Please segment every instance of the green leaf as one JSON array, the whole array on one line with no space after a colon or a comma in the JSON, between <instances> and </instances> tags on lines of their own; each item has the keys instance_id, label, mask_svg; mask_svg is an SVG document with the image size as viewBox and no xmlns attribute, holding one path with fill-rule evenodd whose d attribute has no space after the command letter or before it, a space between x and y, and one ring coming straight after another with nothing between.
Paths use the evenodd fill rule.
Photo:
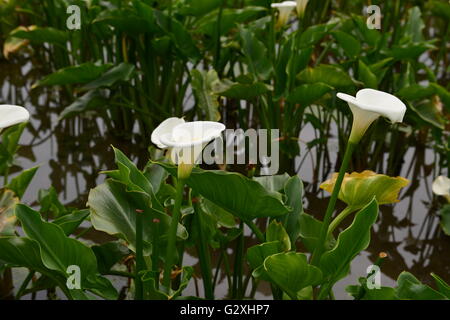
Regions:
<instances>
[{"instance_id":1,"label":"green leaf","mask_svg":"<svg viewBox=\"0 0 450 320\"><path fill-rule=\"evenodd\" d=\"M113 146L113 150L115 155L115 162L118 167L118 170L106 171L102 172L117 181L124 183L127 187L129 191L143 192L151 198L154 194L152 185L148 179L125 154L118 149Z\"/></svg>"},{"instance_id":2,"label":"green leaf","mask_svg":"<svg viewBox=\"0 0 450 320\"><path fill-rule=\"evenodd\" d=\"M214 92L213 87L215 83L220 81L217 74L215 70L204 71L200 71L194 68L191 72L191 84L193 89L197 104L206 114L205 120L214 121L220 120L220 114L218 110L219 106L218 95Z\"/></svg>"},{"instance_id":3,"label":"green leaf","mask_svg":"<svg viewBox=\"0 0 450 320\"><path fill-rule=\"evenodd\" d=\"M123 183L108 179L105 183L98 186L90 191L88 199L88 204L91 214L91 221L95 229L114 235L125 240L131 250L135 251L136 235L136 210L143 210L144 220L143 228L144 232L144 247L146 254L150 253L151 234L153 234L151 221L158 218L160 222L158 225L160 237L162 244L167 238L166 231L170 225L171 217L164 213L149 207L150 199L145 193L139 192L130 192ZM187 239L187 234L186 229L179 223L177 235L180 239Z\"/></svg>"},{"instance_id":4,"label":"green leaf","mask_svg":"<svg viewBox=\"0 0 450 320\"><path fill-rule=\"evenodd\" d=\"M285 251L289 251L291 248L291 243L289 237L289 236L281 223L276 221L277 220L272 220L272 221L269 225L266 231L266 241L268 242L279 241L281 245L282 250Z\"/></svg>"},{"instance_id":5,"label":"green leaf","mask_svg":"<svg viewBox=\"0 0 450 320\"><path fill-rule=\"evenodd\" d=\"M240 27L239 32L240 36L242 40L242 49L245 56L247 60L247 65L249 66L249 70L254 74L257 79L264 80L268 79L273 68L271 61L268 55L267 50L263 43L257 39L253 32L247 29Z\"/></svg>"},{"instance_id":6,"label":"green leaf","mask_svg":"<svg viewBox=\"0 0 450 320\"><path fill-rule=\"evenodd\" d=\"M111 87L120 82L127 82L131 80L135 75L135 66L128 63L123 62L116 66L115 66L101 75L101 76L83 86L80 90L82 91L86 91L99 88L106 87Z\"/></svg>"},{"instance_id":7,"label":"green leaf","mask_svg":"<svg viewBox=\"0 0 450 320\"><path fill-rule=\"evenodd\" d=\"M360 59L358 62L358 80L359 80L364 83L366 87L370 88L377 89L378 85L378 79L377 77L364 62Z\"/></svg>"},{"instance_id":8,"label":"green leaf","mask_svg":"<svg viewBox=\"0 0 450 320\"><path fill-rule=\"evenodd\" d=\"M24 205L20 204L16 206L16 216L20 221L26 235L31 239L36 241L39 245L42 262L47 268L58 272L66 278L68 276L67 271L68 267L74 265L79 267L81 272L81 287L94 290L99 288L106 291L103 293L111 297L117 295L117 292L108 280L98 275L96 258L92 250L80 242L72 238L68 238L60 227L52 223L44 222L40 217L39 213Z\"/></svg>"},{"instance_id":9,"label":"green leaf","mask_svg":"<svg viewBox=\"0 0 450 320\"><path fill-rule=\"evenodd\" d=\"M284 192L287 199L285 204L294 210L288 213L284 221L284 226L289 236L292 246L295 247L295 244L300 234L301 218L302 213L303 215L303 184L299 177L296 175L287 180L284 187Z\"/></svg>"},{"instance_id":10,"label":"green leaf","mask_svg":"<svg viewBox=\"0 0 450 320\"><path fill-rule=\"evenodd\" d=\"M12 126L2 131L0 136L1 140L0 147L0 175L5 175L7 169L11 167L14 163L16 153L19 148L19 140L25 127L26 127L26 123L22 123L17 125Z\"/></svg>"},{"instance_id":11,"label":"green leaf","mask_svg":"<svg viewBox=\"0 0 450 320\"><path fill-rule=\"evenodd\" d=\"M345 32L341 31L335 31L333 32L332 33L333 37L335 38L340 46L344 51L346 55L350 58L354 58L360 55L361 47L360 42L351 35Z\"/></svg>"},{"instance_id":12,"label":"green leaf","mask_svg":"<svg viewBox=\"0 0 450 320\"><path fill-rule=\"evenodd\" d=\"M408 19L404 27L403 37L407 37L414 42L420 42L424 40L423 31L425 25L421 17L421 12L420 7L416 6L408 9Z\"/></svg>"},{"instance_id":13,"label":"green leaf","mask_svg":"<svg viewBox=\"0 0 450 320\"><path fill-rule=\"evenodd\" d=\"M202 16L208 13L217 8L221 5L222 0L187 0L189 1L185 1L184 7L180 8L180 12L185 15Z\"/></svg>"},{"instance_id":14,"label":"green leaf","mask_svg":"<svg viewBox=\"0 0 450 320\"><path fill-rule=\"evenodd\" d=\"M201 57L200 52L195 42L189 32L177 19L170 18L164 13L158 10L154 10L154 14L158 25L172 40L176 48L187 58L194 62L198 61ZM169 20L170 22L170 29L169 26Z\"/></svg>"},{"instance_id":15,"label":"green leaf","mask_svg":"<svg viewBox=\"0 0 450 320\"><path fill-rule=\"evenodd\" d=\"M429 41L427 42L423 42L414 44L410 43L399 45L395 45L389 50L383 53L398 60L404 60L409 59L416 60L425 52L429 50L436 49L436 47L432 44L433 42Z\"/></svg>"},{"instance_id":16,"label":"green leaf","mask_svg":"<svg viewBox=\"0 0 450 320\"><path fill-rule=\"evenodd\" d=\"M238 24L242 23L249 20L268 10L263 7L250 6L246 6L242 9L228 8L223 8L222 15L220 22L220 34L224 35ZM196 21L195 26L198 31L212 37L216 35L218 27L218 15L219 9L216 9Z\"/></svg>"},{"instance_id":17,"label":"green leaf","mask_svg":"<svg viewBox=\"0 0 450 320\"><path fill-rule=\"evenodd\" d=\"M19 202L19 198L15 195L15 193L10 190L1 189L0 192L0 236L11 236L15 235L15 229L14 227L16 220L15 212L14 212L16 204L20 203Z\"/></svg>"},{"instance_id":18,"label":"green leaf","mask_svg":"<svg viewBox=\"0 0 450 320\"><path fill-rule=\"evenodd\" d=\"M64 283L64 277L47 268L43 263L41 259L40 250L38 243L28 238L14 237L2 237L0 240L0 261L18 267L25 267L38 272L50 278L59 280L60 283Z\"/></svg>"},{"instance_id":19,"label":"green leaf","mask_svg":"<svg viewBox=\"0 0 450 320\"><path fill-rule=\"evenodd\" d=\"M299 235L302 242L308 250L309 252L313 252L316 246L322 226L322 222L316 219L312 216L302 212L299 216ZM335 240L331 234L327 240L326 248L330 248L334 244Z\"/></svg>"},{"instance_id":20,"label":"green leaf","mask_svg":"<svg viewBox=\"0 0 450 320\"><path fill-rule=\"evenodd\" d=\"M270 256L282 252L283 250L281 243L278 241L273 241L271 242L267 242L257 245L250 247L247 251L247 259L252 270L259 268L263 264L265 259Z\"/></svg>"},{"instance_id":21,"label":"green leaf","mask_svg":"<svg viewBox=\"0 0 450 320\"><path fill-rule=\"evenodd\" d=\"M253 181L254 180L261 184L267 191L274 192L278 192L283 191L285 183L290 178L288 174L284 173L285 174L277 175L265 176L253 177Z\"/></svg>"},{"instance_id":22,"label":"green leaf","mask_svg":"<svg viewBox=\"0 0 450 320\"><path fill-rule=\"evenodd\" d=\"M94 110L106 107L106 99L100 94L98 90L91 90L86 93L82 96L76 99L73 103L66 107L64 109L59 116L58 120L60 121L74 116L85 112L90 110Z\"/></svg>"},{"instance_id":23,"label":"green leaf","mask_svg":"<svg viewBox=\"0 0 450 320\"><path fill-rule=\"evenodd\" d=\"M308 27L305 31L301 33L298 43L299 48L304 48L308 47L313 46L318 42L334 28L337 24L338 23L329 23L327 24L323 24L315 25Z\"/></svg>"},{"instance_id":24,"label":"green leaf","mask_svg":"<svg viewBox=\"0 0 450 320\"><path fill-rule=\"evenodd\" d=\"M406 87L403 88L399 91L397 93L400 97L411 101L424 99L429 97L435 94L435 89L433 87L429 86L425 87L418 84L413 84L413 85Z\"/></svg>"},{"instance_id":25,"label":"green leaf","mask_svg":"<svg viewBox=\"0 0 450 320\"><path fill-rule=\"evenodd\" d=\"M304 254L292 252L280 253L267 257L263 263L265 272L270 278L272 282L278 286L293 299L297 299L297 293L302 289L309 286L314 286L320 283L322 279L322 272L316 267L308 264L306 256Z\"/></svg>"},{"instance_id":26,"label":"green leaf","mask_svg":"<svg viewBox=\"0 0 450 320\"><path fill-rule=\"evenodd\" d=\"M341 69L333 65L323 65L323 64L313 68L308 68L298 74L297 77L300 81L307 83L317 83L319 82L332 87L336 88L340 88L354 86L354 82L348 73Z\"/></svg>"},{"instance_id":27,"label":"green leaf","mask_svg":"<svg viewBox=\"0 0 450 320\"><path fill-rule=\"evenodd\" d=\"M161 188L164 184L164 182L168 176L168 174L166 170L165 170L160 166L149 162L146 166L143 172L143 173L151 184L154 192L156 195L160 190Z\"/></svg>"},{"instance_id":28,"label":"green leaf","mask_svg":"<svg viewBox=\"0 0 450 320\"><path fill-rule=\"evenodd\" d=\"M285 215L291 210L285 206L281 200L281 194L265 190L259 183L244 176L238 173L215 170L203 170L195 167L186 182L189 186L204 197L236 216L246 221L261 217L275 217ZM162 163L157 163L168 171L173 176L177 176L177 168L173 165Z\"/></svg>"},{"instance_id":29,"label":"green leaf","mask_svg":"<svg viewBox=\"0 0 450 320\"><path fill-rule=\"evenodd\" d=\"M450 286L441 278L436 274L435 273L431 273L431 275L434 279L437 287L440 293L444 294L447 298L448 299L450 299Z\"/></svg>"},{"instance_id":30,"label":"green leaf","mask_svg":"<svg viewBox=\"0 0 450 320\"><path fill-rule=\"evenodd\" d=\"M424 121L428 124L440 129L444 131L445 125L445 121L441 113L442 113L438 105L437 105L431 100L427 100L419 104L411 103L409 104L410 108Z\"/></svg>"},{"instance_id":31,"label":"green leaf","mask_svg":"<svg viewBox=\"0 0 450 320\"><path fill-rule=\"evenodd\" d=\"M113 65L109 64L104 64L88 62L80 65L63 68L47 76L35 84L34 83L33 88L40 86L67 85L72 84L85 83L90 82L98 78L107 70Z\"/></svg>"},{"instance_id":32,"label":"green leaf","mask_svg":"<svg viewBox=\"0 0 450 320\"><path fill-rule=\"evenodd\" d=\"M3 47L3 54L6 59L8 59L11 53L14 53L19 51L22 47L26 46L29 42L28 40L24 39L17 38L10 36L8 36L5 41ZM19 26L19 27L15 29L10 33L14 33L18 30L28 30L23 26Z\"/></svg>"},{"instance_id":33,"label":"green leaf","mask_svg":"<svg viewBox=\"0 0 450 320\"><path fill-rule=\"evenodd\" d=\"M450 205L448 204L443 207L440 212L440 218L441 216L440 224L443 230L446 235L450 236Z\"/></svg>"},{"instance_id":34,"label":"green leaf","mask_svg":"<svg viewBox=\"0 0 450 320\"><path fill-rule=\"evenodd\" d=\"M31 42L38 43L50 43L55 44L60 46L64 46L69 39L69 35L68 32L59 30L51 27L47 27L29 26L27 30L17 29L10 33L11 37L30 40Z\"/></svg>"},{"instance_id":35,"label":"green leaf","mask_svg":"<svg viewBox=\"0 0 450 320\"><path fill-rule=\"evenodd\" d=\"M397 280L397 286L396 290L397 294L400 299L423 300L438 300L447 299L444 295L423 284L416 278L410 273L403 271L399 276Z\"/></svg>"},{"instance_id":36,"label":"green leaf","mask_svg":"<svg viewBox=\"0 0 450 320\"><path fill-rule=\"evenodd\" d=\"M352 20L354 23L361 36L363 41L364 41L371 46L371 47L376 48L381 38L381 34L378 30L374 29L369 29L366 22L367 18L363 16L352 15Z\"/></svg>"},{"instance_id":37,"label":"green leaf","mask_svg":"<svg viewBox=\"0 0 450 320\"><path fill-rule=\"evenodd\" d=\"M101 274L105 274L109 272L115 264L119 262L122 259L129 254L129 250L123 245L117 241L112 242L108 242L100 245L96 245L92 247L92 249L96 257L97 261L98 269Z\"/></svg>"},{"instance_id":38,"label":"green leaf","mask_svg":"<svg viewBox=\"0 0 450 320\"><path fill-rule=\"evenodd\" d=\"M65 276L68 265L78 265L84 275L84 279L89 275L95 273L96 269L95 257L90 249L80 242L74 239L66 237L61 228L54 224L43 221L38 213L24 205L20 204L16 206L16 215L20 221L25 232L28 237L34 240L38 243L41 250L42 260L45 266L52 270L58 271Z\"/></svg>"},{"instance_id":39,"label":"green leaf","mask_svg":"<svg viewBox=\"0 0 450 320\"><path fill-rule=\"evenodd\" d=\"M89 210L84 209L86 210L77 210L69 214L63 215L65 216L60 217L52 222L53 223L59 226L64 232L67 236L71 235L89 215Z\"/></svg>"},{"instance_id":40,"label":"green leaf","mask_svg":"<svg viewBox=\"0 0 450 320\"><path fill-rule=\"evenodd\" d=\"M13 191L18 197L20 199L22 198L25 192L39 167L37 166L32 168L24 170L19 175L15 177L10 181L6 187L7 188Z\"/></svg>"},{"instance_id":41,"label":"green leaf","mask_svg":"<svg viewBox=\"0 0 450 320\"><path fill-rule=\"evenodd\" d=\"M351 262L362 250L366 249L370 241L370 230L378 215L378 204L374 198L371 202L357 213L352 223L349 227L339 234L335 247L322 255L320 262L320 268L329 282L334 283L345 276L346 276L350 269Z\"/></svg>"},{"instance_id":42,"label":"green leaf","mask_svg":"<svg viewBox=\"0 0 450 320\"><path fill-rule=\"evenodd\" d=\"M228 228L232 228L236 226L236 222L235 218L232 214L227 211L216 205L212 202L207 199L203 199L203 201L201 201L201 206L202 210L208 214L215 217L216 220L218 225L224 227ZM215 228L217 229L217 225Z\"/></svg>"},{"instance_id":43,"label":"green leaf","mask_svg":"<svg viewBox=\"0 0 450 320\"><path fill-rule=\"evenodd\" d=\"M334 88L322 82L316 82L318 83L304 84L297 87L291 92L287 98L287 102L296 103L300 104L305 107L313 103L324 96L327 93Z\"/></svg>"},{"instance_id":44,"label":"green leaf","mask_svg":"<svg viewBox=\"0 0 450 320\"><path fill-rule=\"evenodd\" d=\"M68 211L63 204L59 201L58 196L56 190L53 186L46 190L42 189L38 191L38 201L41 207L40 212L42 216L51 216L57 218L62 216L68 213Z\"/></svg>"},{"instance_id":45,"label":"green leaf","mask_svg":"<svg viewBox=\"0 0 450 320\"><path fill-rule=\"evenodd\" d=\"M215 86L214 90L216 94L229 98L244 100L251 100L260 96L272 90L271 86L259 81L251 83L245 83L233 82L229 80L223 80Z\"/></svg>"},{"instance_id":46,"label":"green leaf","mask_svg":"<svg viewBox=\"0 0 450 320\"><path fill-rule=\"evenodd\" d=\"M118 31L124 32L134 37L139 34L156 32L158 29L153 14L152 8L140 2L134 1L133 3L136 8L135 10L125 7L120 9L102 10L98 15L93 22L95 24L106 24L114 27Z\"/></svg>"},{"instance_id":47,"label":"green leaf","mask_svg":"<svg viewBox=\"0 0 450 320\"><path fill-rule=\"evenodd\" d=\"M430 9L434 15L441 17L446 21L450 21L450 4L443 1L434 0L428 2L427 5Z\"/></svg>"}]
</instances>

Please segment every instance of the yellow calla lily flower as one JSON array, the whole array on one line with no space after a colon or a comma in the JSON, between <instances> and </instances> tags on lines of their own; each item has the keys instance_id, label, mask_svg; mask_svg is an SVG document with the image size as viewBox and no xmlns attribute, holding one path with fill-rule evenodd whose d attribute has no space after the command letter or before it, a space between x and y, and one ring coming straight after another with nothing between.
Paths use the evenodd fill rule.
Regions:
<instances>
[{"instance_id":1,"label":"yellow calla lily flower","mask_svg":"<svg viewBox=\"0 0 450 320\"><path fill-rule=\"evenodd\" d=\"M392 177L382 174L378 174L370 170L366 170L360 173L354 172L350 174L346 173L339 194L338 198L353 208L358 208L362 207L371 201L375 196L378 204L387 204L399 202L398 196L401 189L409 184L410 181L402 177ZM334 173L331 179L324 182L320 185L320 188L328 192L332 193L338 174L339 173Z\"/></svg>"}]
</instances>

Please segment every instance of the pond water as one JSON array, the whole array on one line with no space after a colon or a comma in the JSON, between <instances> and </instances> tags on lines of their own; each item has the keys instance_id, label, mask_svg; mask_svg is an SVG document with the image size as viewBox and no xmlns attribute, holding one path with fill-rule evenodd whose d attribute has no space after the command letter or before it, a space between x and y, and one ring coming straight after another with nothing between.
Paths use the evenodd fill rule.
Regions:
<instances>
[{"instance_id":1,"label":"pond water","mask_svg":"<svg viewBox=\"0 0 450 320\"><path fill-rule=\"evenodd\" d=\"M58 115L64 106L58 101L64 101L63 93L44 89L31 89L32 85L41 77L44 67L31 67L39 64L21 58L10 63L0 62L0 104L4 103L24 105L32 114L31 122L21 140L23 147L20 152L18 169L31 167L37 164L40 168L23 200L27 204L35 205L38 190L53 187L58 191L61 202L70 206L84 207L90 189L104 180L99 171L114 168L113 154L110 145L118 147L134 160L142 168L148 158L145 148L139 148L125 140L121 140L108 135L102 121L94 117L58 122ZM444 235L439 226L438 205L431 192L431 183L436 174L434 170L436 160L433 151L421 146L411 146L405 156L400 175L409 179L413 182L402 191L400 202L395 205L382 206L378 220L374 227L370 246L353 261L350 275L336 284L334 292L337 299L350 299L343 288L350 284L356 284L359 277L367 275L366 270L377 259L379 252L386 252L388 256L381 268L382 273L381 280L382 285L393 286L397 277L401 271L408 271L427 284L432 284L431 272L435 272L450 283L450 238ZM314 183L313 170L315 155L313 151L297 172L304 182L306 194L304 201L305 211L320 217L326 207L328 194L321 192L317 193L318 185ZM219 273L219 283L216 288L216 298L223 298L227 296L228 285L224 273ZM93 242L101 242L111 237L94 231L85 233L84 238ZM261 299L271 299L270 287L262 284L258 288L255 297ZM202 285L192 280L185 292L186 295L202 294ZM196 253L189 249L184 260L184 264L198 267ZM299 141L311 141L314 137L312 128L307 126L301 132ZM317 181L322 181L329 177L330 172L322 170L322 176ZM126 285L122 279L114 278L117 287ZM330 149L331 163L336 161L335 152ZM305 155L306 147L301 143L301 156ZM233 253L231 249L229 253L231 262ZM300 164L300 157L296 162Z\"/></svg>"}]
</instances>

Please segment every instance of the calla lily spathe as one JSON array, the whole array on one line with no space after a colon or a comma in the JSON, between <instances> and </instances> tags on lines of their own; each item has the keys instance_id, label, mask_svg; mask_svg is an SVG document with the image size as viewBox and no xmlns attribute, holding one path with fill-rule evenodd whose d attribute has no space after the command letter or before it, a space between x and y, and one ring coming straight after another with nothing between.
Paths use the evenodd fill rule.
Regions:
<instances>
[{"instance_id":1,"label":"calla lily spathe","mask_svg":"<svg viewBox=\"0 0 450 320\"><path fill-rule=\"evenodd\" d=\"M388 93L382 91L371 89L363 89L357 92L356 97L343 93L338 93L337 97L347 102L353 114L353 123L352 132L349 141L357 144L361 138L369 127L378 117L382 116L388 118L393 123L402 122L406 111L406 106L400 99Z\"/></svg>"},{"instance_id":2,"label":"calla lily spathe","mask_svg":"<svg viewBox=\"0 0 450 320\"><path fill-rule=\"evenodd\" d=\"M306 9L307 3L308 5L309 0L297 0L297 13L300 19L301 18L302 18Z\"/></svg>"},{"instance_id":3,"label":"calla lily spathe","mask_svg":"<svg viewBox=\"0 0 450 320\"><path fill-rule=\"evenodd\" d=\"M432 185L432 189L433 193L439 196L445 196L448 201L450 204L450 178L449 178L445 176L438 176L434 181Z\"/></svg>"},{"instance_id":4,"label":"calla lily spathe","mask_svg":"<svg viewBox=\"0 0 450 320\"><path fill-rule=\"evenodd\" d=\"M360 173L354 172L350 174L345 174L338 198L349 206L356 208L361 208L368 204L374 197L375 197L379 205L388 204L399 202L398 198L400 190L408 185L410 181L402 177L392 177L382 174L378 174L370 170L366 170ZM320 185L320 188L329 192L332 193L339 173L334 173L331 179L324 182Z\"/></svg>"},{"instance_id":5,"label":"calla lily spathe","mask_svg":"<svg viewBox=\"0 0 450 320\"><path fill-rule=\"evenodd\" d=\"M30 116L28 111L24 108L20 106L12 105L0 105L0 131L3 129L16 124L28 121Z\"/></svg>"},{"instance_id":6,"label":"calla lily spathe","mask_svg":"<svg viewBox=\"0 0 450 320\"><path fill-rule=\"evenodd\" d=\"M294 1L284 1L280 3L272 3L270 7L275 8L279 11L277 23L277 28L280 28L285 25L288 21L289 17L293 11L297 6L297 3Z\"/></svg>"},{"instance_id":7,"label":"calla lily spathe","mask_svg":"<svg viewBox=\"0 0 450 320\"><path fill-rule=\"evenodd\" d=\"M153 132L151 136L152 142L162 149L170 149L171 160L179 166L179 173L181 172L184 177L189 176L193 166L197 163L204 147L211 141L221 136L221 133L226 129L222 123L209 121L203 121L185 122L183 118L173 118L169 118L162 122Z\"/></svg>"}]
</instances>

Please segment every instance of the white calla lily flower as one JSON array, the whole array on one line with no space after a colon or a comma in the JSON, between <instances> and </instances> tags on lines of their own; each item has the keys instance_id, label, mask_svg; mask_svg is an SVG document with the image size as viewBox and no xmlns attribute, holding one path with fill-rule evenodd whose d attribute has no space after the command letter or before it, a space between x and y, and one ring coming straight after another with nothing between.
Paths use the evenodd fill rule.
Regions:
<instances>
[{"instance_id":1,"label":"white calla lily flower","mask_svg":"<svg viewBox=\"0 0 450 320\"><path fill-rule=\"evenodd\" d=\"M12 105L0 105L0 131L3 129L16 124L28 121L30 117L30 115L28 111L24 108L20 106Z\"/></svg>"},{"instance_id":2,"label":"white calla lily flower","mask_svg":"<svg viewBox=\"0 0 450 320\"><path fill-rule=\"evenodd\" d=\"M449 178L445 176L438 176L434 181L432 185L432 189L433 193L439 196L443 196L446 197L450 204L450 178Z\"/></svg>"},{"instance_id":3,"label":"white calla lily flower","mask_svg":"<svg viewBox=\"0 0 450 320\"><path fill-rule=\"evenodd\" d=\"M160 136L164 134L171 133L174 127L178 126L177 125L185 123L185 119L174 117L172 117L165 120L152 132L151 137L151 141L159 147L157 148L165 149L167 146L163 144L162 143L160 139Z\"/></svg>"},{"instance_id":4,"label":"white calla lily flower","mask_svg":"<svg viewBox=\"0 0 450 320\"><path fill-rule=\"evenodd\" d=\"M297 0L297 13L300 18L302 18L306 9L307 3L308 5L309 0Z\"/></svg>"},{"instance_id":5,"label":"white calla lily flower","mask_svg":"<svg viewBox=\"0 0 450 320\"><path fill-rule=\"evenodd\" d=\"M170 149L171 160L179 166L179 174L183 178L188 177L194 165L197 163L204 148L209 142L220 137L226 126L219 122L205 121L186 122L182 119L178 118L169 118L160 124L153 132L151 138L152 142L162 149Z\"/></svg>"},{"instance_id":6,"label":"white calla lily flower","mask_svg":"<svg viewBox=\"0 0 450 320\"><path fill-rule=\"evenodd\" d=\"M352 132L349 141L357 144L361 138L369 127L378 117L382 116L388 118L393 123L402 122L406 111L406 106L400 99L388 93L382 91L371 89L362 89L357 92L356 97L343 93L338 93L337 97L347 102L353 114L353 123Z\"/></svg>"},{"instance_id":7,"label":"white calla lily flower","mask_svg":"<svg viewBox=\"0 0 450 320\"><path fill-rule=\"evenodd\" d=\"M275 8L279 11L277 23L277 28L281 28L283 26L288 22L289 17L294 9L296 8L297 4L295 1L284 1L280 3L272 3L270 7Z\"/></svg>"}]
</instances>

